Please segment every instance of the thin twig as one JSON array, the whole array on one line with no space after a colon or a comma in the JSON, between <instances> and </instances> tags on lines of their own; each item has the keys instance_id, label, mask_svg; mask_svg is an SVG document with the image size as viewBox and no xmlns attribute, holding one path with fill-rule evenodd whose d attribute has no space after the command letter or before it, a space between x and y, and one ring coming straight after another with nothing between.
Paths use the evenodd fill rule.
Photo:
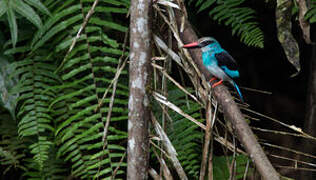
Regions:
<instances>
[{"instance_id":1,"label":"thin twig","mask_svg":"<svg viewBox=\"0 0 316 180\"><path fill-rule=\"evenodd\" d=\"M160 94L156 92L153 92L153 97L159 102L166 105L167 106L171 109L178 113L184 117L191 121L200 127L204 130L206 129L206 126L189 115L180 109L180 108L169 101L163 96Z\"/></svg>"},{"instance_id":2,"label":"thin twig","mask_svg":"<svg viewBox=\"0 0 316 180\"><path fill-rule=\"evenodd\" d=\"M233 137L234 149L233 154L232 161L230 165L230 178L228 179L233 180L236 174L236 150L237 146L236 143L236 139L233 135L232 139Z\"/></svg>"},{"instance_id":3,"label":"thin twig","mask_svg":"<svg viewBox=\"0 0 316 180\"><path fill-rule=\"evenodd\" d=\"M316 172L316 169L306 168L299 168L295 167L287 166L276 165L275 167L279 168L290 169L294 170L307 171Z\"/></svg>"},{"instance_id":4,"label":"thin twig","mask_svg":"<svg viewBox=\"0 0 316 180\"><path fill-rule=\"evenodd\" d=\"M115 169L111 177L111 180L114 179L115 179L115 177L124 159L126 155L126 150L123 156L122 156L119 162L119 163Z\"/></svg>"},{"instance_id":5,"label":"thin twig","mask_svg":"<svg viewBox=\"0 0 316 180\"><path fill-rule=\"evenodd\" d=\"M114 83L117 83L119 77L126 64L127 60L130 57L128 56L126 57L122 65L122 60L124 56L126 50L126 46L128 38L128 34L126 31L125 35L124 40L122 53L120 58L119 59L118 65L117 68L116 73L110 84L104 93L102 98L97 107L95 110L95 113L103 104L103 102L109 90Z\"/></svg>"},{"instance_id":6,"label":"thin twig","mask_svg":"<svg viewBox=\"0 0 316 180\"><path fill-rule=\"evenodd\" d=\"M268 143L261 142L260 144L271 147L278 149L279 149L291 152L296 154L301 155L308 157L310 157L316 159L316 156L306 153L300 151L294 150L290 148L280 146Z\"/></svg>"},{"instance_id":7,"label":"thin twig","mask_svg":"<svg viewBox=\"0 0 316 180\"><path fill-rule=\"evenodd\" d=\"M80 28L77 33L75 38L73 39L72 43L65 56L62 62L58 68L57 68L55 72L58 72L64 65L66 61L68 56L73 49L78 39L80 38L81 34L85 28L90 18L94 12L95 9L99 1L100 0L95 0L92 6L85 17L85 18Z\"/></svg>"},{"instance_id":8,"label":"thin twig","mask_svg":"<svg viewBox=\"0 0 316 180\"><path fill-rule=\"evenodd\" d=\"M158 160L160 164L160 167L162 167L164 176L166 180L173 180L173 178L167 165L165 161L161 156L160 158L158 154L154 149L153 151ZM161 175L160 176L161 178Z\"/></svg>"},{"instance_id":9,"label":"thin twig","mask_svg":"<svg viewBox=\"0 0 316 180\"><path fill-rule=\"evenodd\" d=\"M199 180L203 180L205 179L206 165L207 167L208 154L211 137L212 119L212 106L210 100L207 105L206 112L206 127L204 139L204 144L203 148L202 159L200 171L200 175Z\"/></svg>"},{"instance_id":10,"label":"thin twig","mask_svg":"<svg viewBox=\"0 0 316 180\"><path fill-rule=\"evenodd\" d=\"M112 96L111 97L109 105L109 109L107 115L106 123L104 127L103 136L102 140L104 144L105 147L105 143L104 143L106 138L108 129L110 122L112 111L113 106L116 93L116 91L118 80L119 77L123 68L125 67L127 60L128 57L127 57L120 68L119 69L116 74L116 77L113 79L116 79L113 84ZM100 107L102 104L103 103L100 103ZM102 99L101 102L103 102Z\"/></svg>"},{"instance_id":11,"label":"thin twig","mask_svg":"<svg viewBox=\"0 0 316 180\"><path fill-rule=\"evenodd\" d=\"M161 104L159 103L160 106L163 112L166 116L170 122L173 122L173 120L170 116L167 110L163 108L163 104Z\"/></svg>"},{"instance_id":12,"label":"thin twig","mask_svg":"<svg viewBox=\"0 0 316 180\"><path fill-rule=\"evenodd\" d=\"M168 48L168 47L158 36L154 35L154 39L156 44L157 44L157 47L159 47L166 53L181 67L183 67L181 60L181 58L173 51L171 50L173 49Z\"/></svg>"},{"instance_id":13,"label":"thin twig","mask_svg":"<svg viewBox=\"0 0 316 180\"><path fill-rule=\"evenodd\" d=\"M214 139L212 134L211 132L211 136L210 149L208 161L208 178L209 180L213 180L213 153L214 147L213 149Z\"/></svg>"},{"instance_id":14,"label":"thin twig","mask_svg":"<svg viewBox=\"0 0 316 180\"><path fill-rule=\"evenodd\" d=\"M162 140L162 142L166 150L170 156L171 157L171 161L179 176L182 180L186 180L188 179L183 168L180 163L177 157L177 153L171 142L166 134L156 119L152 112L151 111L151 116L152 124L156 132Z\"/></svg>"},{"instance_id":15,"label":"thin twig","mask_svg":"<svg viewBox=\"0 0 316 180\"><path fill-rule=\"evenodd\" d=\"M157 69L160 70L161 73L165 76L172 82L181 90L186 94L189 96L199 104L202 106L204 105L193 95L189 92L182 86L176 81L166 72L164 68L154 63L152 63L152 66Z\"/></svg>"},{"instance_id":16,"label":"thin twig","mask_svg":"<svg viewBox=\"0 0 316 180\"><path fill-rule=\"evenodd\" d=\"M243 177L243 180L246 180L247 178L247 176L249 168L250 161L248 158L245 170Z\"/></svg>"},{"instance_id":17,"label":"thin twig","mask_svg":"<svg viewBox=\"0 0 316 180\"><path fill-rule=\"evenodd\" d=\"M226 139L225 138L218 135L217 134L215 138L214 136L214 140L215 140L221 144L226 147L232 152L234 151L234 147L233 143L230 142ZM242 154L247 155L247 153L242 150L238 148L237 147L237 152Z\"/></svg>"},{"instance_id":18,"label":"thin twig","mask_svg":"<svg viewBox=\"0 0 316 180\"><path fill-rule=\"evenodd\" d=\"M290 158L277 155L271 154L269 154L269 156L285 160L291 161L295 163L295 164L299 163L307 165L314 167L316 167L316 164L303 161L302 161L295 159Z\"/></svg>"},{"instance_id":19,"label":"thin twig","mask_svg":"<svg viewBox=\"0 0 316 180\"><path fill-rule=\"evenodd\" d=\"M214 141L213 132L214 134L213 130L216 118L217 118L218 104L219 103L215 102L215 109L214 111L212 120L211 125L211 131L210 135L211 133L210 142L211 140L210 145L210 149L208 161L208 178L209 180L213 180L213 152L214 148L213 147ZM213 91L211 91L210 96L212 92Z\"/></svg>"},{"instance_id":20,"label":"thin twig","mask_svg":"<svg viewBox=\"0 0 316 180\"><path fill-rule=\"evenodd\" d=\"M152 141L150 139L150 144L151 144L162 152L166 157L171 158L167 153L168 152L165 152L162 148L157 145Z\"/></svg>"},{"instance_id":21,"label":"thin twig","mask_svg":"<svg viewBox=\"0 0 316 180\"><path fill-rule=\"evenodd\" d=\"M311 139L311 138L306 136L306 135L301 134L297 134L283 131L274 130L266 129L255 127L251 127L252 129L257 130L262 132L271 133L283 135L289 136L300 137L309 139L314 140L316 140L316 139Z\"/></svg>"},{"instance_id":22,"label":"thin twig","mask_svg":"<svg viewBox=\"0 0 316 180\"><path fill-rule=\"evenodd\" d=\"M241 86L240 89L241 89L252 92L256 92L269 95L272 95L272 92L268 91L261 90L252 88L246 87Z\"/></svg>"},{"instance_id":23,"label":"thin twig","mask_svg":"<svg viewBox=\"0 0 316 180\"><path fill-rule=\"evenodd\" d=\"M306 138L309 139L316 140L316 138L302 131L302 129L297 127L293 125L289 125L278 120L273 118L260 113L252 110L248 108L241 108L244 109L246 111L247 111L262 117L267 118L267 119L277 123L283 126L293 130L294 131L299 133L303 135L305 139Z\"/></svg>"}]
</instances>

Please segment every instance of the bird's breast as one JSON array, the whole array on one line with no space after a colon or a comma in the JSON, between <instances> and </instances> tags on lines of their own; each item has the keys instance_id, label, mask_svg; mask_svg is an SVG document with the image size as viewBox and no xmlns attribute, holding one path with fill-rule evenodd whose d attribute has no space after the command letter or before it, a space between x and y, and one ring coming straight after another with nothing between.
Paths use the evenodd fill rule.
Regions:
<instances>
[{"instance_id":1,"label":"bird's breast","mask_svg":"<svg viewBox=\"0 0 316 180\"><path fill-rule=\"evenodd\" d=\"M215 55L215 53L207 52L203 52L202 54L203 64L206 66L213 65L217 65L217 61Z\"/></svg>"}]
</instances>

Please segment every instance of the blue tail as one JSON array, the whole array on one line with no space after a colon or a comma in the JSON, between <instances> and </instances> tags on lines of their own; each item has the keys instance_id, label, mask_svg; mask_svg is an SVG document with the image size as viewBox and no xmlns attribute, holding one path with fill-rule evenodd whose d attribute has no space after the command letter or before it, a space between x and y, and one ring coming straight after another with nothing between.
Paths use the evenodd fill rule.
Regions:
<instances>
[{"instance_id":1,"label":"blue tail","mask_svg":"<svg viewBox=\"0 0 316 180\"><path fill-rule=\"evenodd\" d=\"M244 100L240 90L238 86L234 81L233 84L239 96L241 101L244 102Z\"/></svg>"}]
</instances>

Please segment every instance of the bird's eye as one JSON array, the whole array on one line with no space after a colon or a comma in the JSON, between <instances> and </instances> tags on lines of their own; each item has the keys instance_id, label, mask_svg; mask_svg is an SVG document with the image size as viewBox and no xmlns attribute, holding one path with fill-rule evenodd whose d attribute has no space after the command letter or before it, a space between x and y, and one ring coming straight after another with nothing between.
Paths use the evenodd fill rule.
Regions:
<instances>
[{"instance_id":1,"label":"bird's eye","mask_svg":"<svg viewBox=\"0 0 316 180\"><path fill-rule=\"evenodd\" d=\"M213 43L216 42L212 40L208 40L206 41L201 42L201 46L203 47Z\"/></svg>"}]
</instances>

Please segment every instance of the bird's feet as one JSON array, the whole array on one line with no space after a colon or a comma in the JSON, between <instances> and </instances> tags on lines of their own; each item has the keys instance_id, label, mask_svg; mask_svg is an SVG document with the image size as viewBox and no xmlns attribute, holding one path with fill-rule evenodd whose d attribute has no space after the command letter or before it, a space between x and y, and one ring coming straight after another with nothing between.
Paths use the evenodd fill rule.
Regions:
<instances>
[{"instance_id":1,"label":"bird's feet","mask_svg":"<svg viewBox=\"0 0 316 180\"><path fill-rule=\"evenodd\" d=\"M212 88L214 88L219 85L223 83L223 80L221 80L213 84L213 81L217 79L216 77L212 77L209 81L212 85L211 84Z\"/></svg>"},{"instance_id":2,"label":"bird's feet","mask_svg":"<svg viewBox=\"0 0 316 180\"><path fill-rule=\"evenodd\" d=\"M219 85L223 83L223 80L221 80L217 82L212 85L212 88L214 88Z\"/></svg>"},{"instance_id":3,"label":"bird's feet","mask_svg":"<svg viewBox=\"0 0 316 180\"><path fill-rule=\"evenodd\" d=\"M213 81L217 79L216 77L212 77L209 81L211 84L212 82Z\"/></svg>"}]
</instances>

